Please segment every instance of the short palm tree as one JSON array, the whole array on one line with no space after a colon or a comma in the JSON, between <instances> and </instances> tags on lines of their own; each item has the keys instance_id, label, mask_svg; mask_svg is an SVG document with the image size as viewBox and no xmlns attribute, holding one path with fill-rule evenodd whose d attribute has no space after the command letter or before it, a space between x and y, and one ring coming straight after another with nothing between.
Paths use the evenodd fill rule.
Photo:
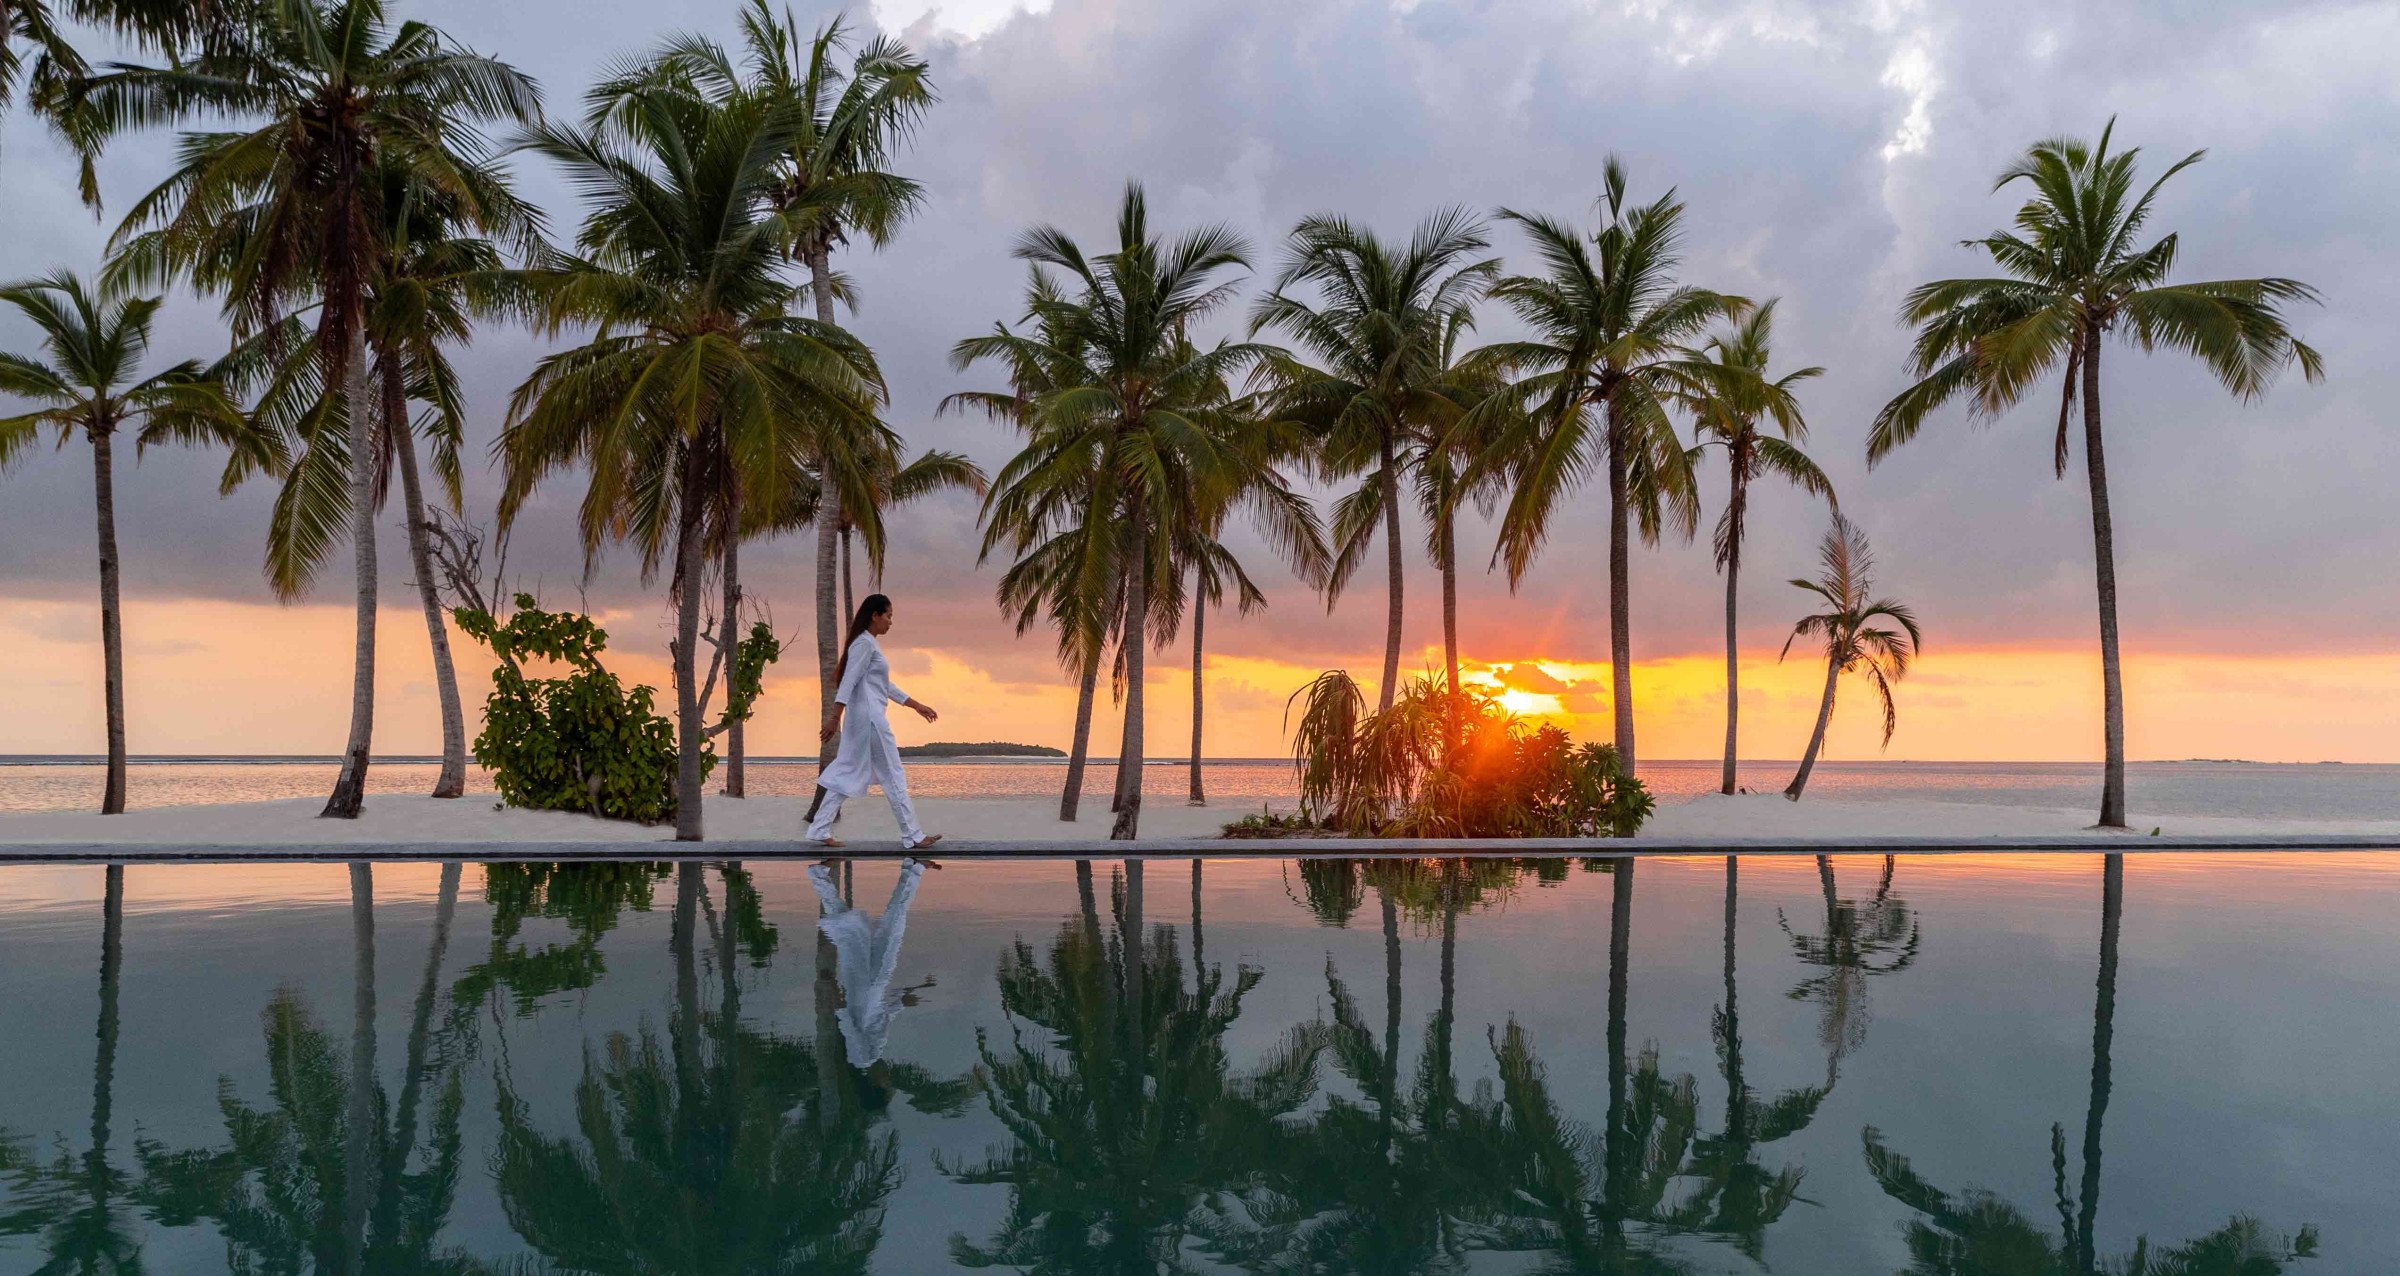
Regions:
<instances>
[{"instance_id":1,"label":"short palm tree","mask_svg":"<svg viewBox=\"0 0 2400 1276\"><path fill-rule=\"evenodd\" d=\"M839 519L842 614L855 614L852 541L855 535L864 544L871 590L881 590L889 541L882 528L882 518L889 510L948 491L968 492L979 499L988 491L988 477L982 468L962 453L929 448L904 465L897 450L874 455L871 469L859 484L873 495L868 508L872 521L858 512L844 510Z\"/></svg>"},{"instance_id":2,"label":"short palm tree","mask_svg":"<svg viewBox=\"0 0 2400 1276\"><path fill-rule=\"evenodd\" d=\"M530 124L541 114L535 83L504 63L460 49L430 25L395 21L385 0L295 0L254 9L235 32L163 67L121 66L77 85L77 110L87 149L124 128L230 117L251 123L249 130L187 134L176 173L135 204L116 237L139 244L125 265L130 278L182 277L204 292L223 293L238 336L271 331L289 313L311 300L318 306L314 343L325 364L325 381L340 383L353 459L375 455L366 307L383 263L384 195L398 178L459 200L462 220L476 226L486 217L473 178L485 160L479 125L496 120ZM373 727L377 569L373 523L373 466L350 466L350 525L357 593L351 725L341 772L323 815L355 819L362 805Z\"/></svg>"},{"instance_id":3,"label":"short palm tree","mask_svg":"<svg viewBox=\"0 0 2400 1276\"><path fill-rule=\"evenodd\" d=\"M61 448L79 431L92 449L99 563L108 763L101 811L111 815L125 810L127 775L119 553L115 519L113 448L120 427L133 433L137 454L168 443L224 445L232 450L222 485L226 491L251 472L280 470L284 460L278 439L252 428L216 372L188 360L141 378L140 373L161 298L125 298L88 287L71 273L60 273L0 288L0 301L15 307L40 330L47 358L0 352L0 392L40 404L31 411L0 418L0 471L27 452L45 426L54 431Z\"/></svg>"},{"instance_id":4,"label":"short palm tree","mask_svg":"<svg viewBox=\"0 0 2400 1276\"><path fill-rule=\"evenodd\" d=\"M997 480L1003 489L1082 490L1096 497L1083 516L1117 534L1117 569L1076 578L1089 593L1077 606L1092 616L1113 613L1124 634L1119 646L1126 702L1112 839L1138 836L1144 721L1144 621L1151 615L1150 588L1173 572L1172 537L1201 510L1249 485L1252 455L1207 425L1216 388L1268 352L1258 345L1226 342L1202 349L1184 338L1185 329L1231 299L1224 272L1247 265L1245 244L1228 227L1205 227L1168 240L1151 235L1142 188L1133 182L1121 201L1116 252L1088 258L1072 238L1056 227L1035 227L1019 239L1016 256L1065 277L1038 326L1056 334L1084 367L1026 406L1031 442ZM1061 350L1031 336L1000 332L959 342L952 357L963 364L990 357L1014 366L1056 358ZM1286 521L1268 526L1270 538L1288 544L1298 531ZM1111 609L1104 598L1121 582L1121 603Z\"/></svg>"},{"instance_id":5,"label":"short palm tree","mask_svg":"<svg viewBox=\"0 0 2400 1276\"><path fill-rule=\"evenodd\" d=\"M1623 770L1632 775L1636 761L1631 666L1629 519L1653 544L1667 520L1686 533L1697 527L1697 503L1689 467L1665 410L1664 394L1686 342L1697 339L1712 322L1739 317L1750 308L1746 300L1676 283L1683 206L1671 190L1648 205L1629 205L1625 167L1612 155L1605 165L1599 208L1607 221L1589 237L1549 216L1501 210L1530 237L1545 273L1502 279L1491 293L1514 309L1535 336L1485 348L1484 359L1515 376L1511 394L1524 411L1523 423L1498 433L1478 469L1509 468L1516 476L1494 557L1505 559L1512 588L1529 568L1569 496L1596 472L1605 474L1609 495L1609 576L1614 744Z\"/></svg>"},{"instance_id":6,"label":"short palm tree","mask_svg":"<svg viewBox=\"0 0 2400 1276\"><path fill-rule=\"evenodd\" d=\"M1318 435L1317 468L1329 480L1367 476L1362 485L1336 503L1332 521L1334 552L1325 584L1329 607L1362 561L1379 529L1386 544L1388 606L1379 708L1389 709L1398 690L1403 618L1404 553L1400 530L1402 485L1474 403L1468 383L1450 361L1455 339L1500 269L1479 221L1455 207L1426 218L1406 244L1387 243L1372 231L1331 214L1306 218L1292 231L1273 290L1253 307L1251 332L1277 328L1299 344L1300 354L1270 357L1260 368L1276 416L1305 425Z\"/></svg>"},{"instance_id":7,"label":"short palm tree","mask_svg":"<svg viewBox=\"0 0 2400 1276\"><path fill-rule=\"evenodd\" d=\"M1728 331L1717 334L1691 353L1676 395L1691 412L1699 439L1690 455L1721 446L1728 462L1729 500L1712 537L1715 561L1725 576L1726 728L1721 793L1736 793L1739 685L1737 602L1740 566L1752 479L1765 475L1776 475L1839 508L1830 481L1798 445L1805 441L1806 427L1794 390L1799 383L1823 374L1821 367L1809 366L1770 380L1768 372L1776 301L1770 298Z\"/></svg>"},{"instance_id":8,"label":"short palm tree","mask_svg":"<svg viewBox=\"0 0 2400 1276\"><path fill-rule=\"evenodd\" d=\"M631 89L606 84L594 92L595 125L536 128L526 146L560 164L591 198L576 254L553 253L527 276L548 330L590 329L589 342L545 358L515 393L498 450L508 469L500 513L504 528L542 478L561 468L583 468L590 476L579 519L587 556L613 538L638 545L646 574L671 554L677 617L673 653L678 695L677 838L701 839L703 695L698 679L700 595L707 561L737 531L738 503L772 509L793 479L830 445L896 446L876 418L885 390L871 353L842 329L788 314L797 289L782 273L798 228L774 202L781 153L804 123L789 105L751 96L711 99L669 79Z\"/></svg>"},{"instance_id":9,"label":"short palm tree","mask_svg":"<svg viewBox=\"0 0 2400 1276\"><path fill-rule=\"evenodd\" d=\"M2070 424L2079 400L2092 514L2102 657L2105 767L2099 826L2125 826L2124 719L2113 529L2103 445L2100 373L2103 340L2113 334L2142 350L2172 349L2198 358L2237 399L2255 401L2283 367L2296 361L2311 382L2322 379L2321 357L2291 334L2283 307L2317 300L2316 290L2297 280L2273 277L2169 284L2180 243L2172 233L2145 247L2137 245L2160 187L2206 152L2188 154L2136 194L2136 148L2110 153L2113 118L2096 147L2070 137L2039 141L2001 174L1994 191L2025 181L2034 193L2015 215L2015 229L1964 242L1990 256L2004 277L1937 280L1913 290L1902 306L1902 320L1919 328L1908 368L1917 381L1880 410L1867 446L1870 467L1915 436L1927 415L1953 399L1967 398L1972 418L1995 417L2022 402L2047 375L2057 372L2061 389L2053 468L2063 479L2070 449Z\"/></svg>"},{"instance_id":10,"label":"short palm tree","mask_svg":"<svg viewBox=\"0 0 2400 1276\"><path fill-rule=\"evenodd\" d=\"M1789 800L1799 800L1822 747L1835 704L1839 677L1846 672L1862 673L1878 694L1884 717L1883 740L1887 746L1898 725L1892 685L1903 678L1921 647L1921 634L1910 609L1898 601L1871 596L1873 561L1865 533L1837 512L1820 548L1822 571L1817 581L1794 579L1789 583L1821 599L1828 609L1797 621L1782 651L1787 657L1792 644L1804 637L1822 639L1829 668L1815 727L1795 777L1784 791ZM1876 624L1879 620L1899 627L1895 629Z\"/></svg>"}]
</instances>

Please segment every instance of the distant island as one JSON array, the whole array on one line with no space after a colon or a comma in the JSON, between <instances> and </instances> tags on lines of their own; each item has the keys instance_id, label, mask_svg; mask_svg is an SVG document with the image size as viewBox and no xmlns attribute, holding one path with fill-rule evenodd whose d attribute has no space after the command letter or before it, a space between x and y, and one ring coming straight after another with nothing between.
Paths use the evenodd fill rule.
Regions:
<instances>
[{"instance_id":1,"label":"distant island","mask_svg":"<svg viewBox=\"0 0 2400 1276\"><path fill-rule=\"evenodd\" d=\"M1003 742L964 743L960 742L934 742L920 745L903 746L899 753L905 758L1009 757L1066 758L1066 752L1053 747Z\"/></svg>"}]
</instances>

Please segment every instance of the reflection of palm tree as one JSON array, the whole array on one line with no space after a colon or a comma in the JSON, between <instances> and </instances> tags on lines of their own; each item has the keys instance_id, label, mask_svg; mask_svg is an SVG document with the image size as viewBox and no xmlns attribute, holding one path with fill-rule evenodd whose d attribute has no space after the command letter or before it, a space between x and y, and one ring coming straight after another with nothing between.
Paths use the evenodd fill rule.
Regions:
<instances>
[{"instance_id":1,"label":"reflection of palm tree","mask_svg":"<svg viewBox=\"0 0 2400 1276\"><path fill-rule=\"evenodd\" d=\"M437 1250L460 1179L462 1084L456 1061L429 1065L434 1002L459 880L458 866L445 866L428 960L414 1006L397 1118L374 1073L374 944L372 868L362 863L351 866L354 955L354 1033L348 1059L294 991L276 992L264 1014L272 1109L255 1109L235 1096L229 1079L218 1087L230 1145L220 1150L171 1151L151 1142L136 1143L145 1178L137 1195L157 1222L174 1228L206 1218L226 1240L229 1263L239 1270L358 1273L367 1270L470 1271L476 1264L457 1250ZM430 1072L440 1076L427 1159L413 1173L421 1086Z\"/></svg>"},{"instance_id":2,"label":"reflection of palm tree","mask_svg":"<svg viewBox=\"0 0 2400 1276\"><path fill-rule=\"evenodd\" d=\"M96 1055L88 1151L80 1159L64 1155L45 1171L28 1158L13 1166L0 1145L0 1167L28 1185L26 1206L0 1215L0 1237L43 1231L48 1258L37 1273L136 1273L142 1270L140 1244L118 1200L124 1193L123 1175L108 1162L115 1054L118 1037L118 993L122 968L123 866L106 867Z\"/></svg>"},{"instance_id":3,"label":"reflection of palm tree","mask_svg":"<svg viewBox=\"0 0 2400 1276\"><path fill-rule=\"evenodd\" d=\"M1823 973L1800 981L1787 995L1794 1000L1817 1002L1820 1008L1820 1038L1827 1052L1827 1088L1837 1080L1840 1060L1864 1042L1871 1017L1866 981L1871 977L1898 973L1912 965L1920 945L1920 924L1905 900L1891 895L1896 858L1887 854L1876 893L1865 903L1839 898L1831 858L1820 855L1816 857L1826 917L1823 935L1796 934L1779 908L1778 919L1803 964L1823 968Z\"/></svg>"},{"instance_id":4,"label":"reflection of palm tree","mask_svg":"<svg viewBox=\"0 0 2400 1276\"><path fill-rule=\"evenodd\" d=\"M2101 1262L2095 1241L2101 1162L2101 1132L2111 1084L2111 1053L2123 883L2122 854L2105 856L2102 924L2094 1018L2093 1057L2079 1187L2069 1191L2064 1128L2054 1123L2051 1133L2053 1184L2061 1234L2054 1239L2013 1204L1979 1188L1952 1196L1917 1175L1906 1156L1891 1152L1873 1126L1862 1132L1867 1168L1887 1195L1921 1214L1903 1227L1914 1276L1984 1273L1994 1276L2092 1276L2103 1271L2186 1276L2274 1276L2290 1261L2315 1256L2316 1233L2308 1226L2291 1238L2271 1237L2254 1218L2237 1214L2222 1227L2184 1245L2153 1250L2146 1236L2138 1237L2133 1252L2123 1260Z\"/></svg>"},{"instance_id":5,"label":"reflection of palm tree","mask_svg":"<svg viewBox=\"0 0 2400 1276\"><path fill-rule=\"evenodd\" d=\"M1666 1221L1665 1194L1684 1163L1697 1126L1697 1088L1691 1076L1669 1079L1661 1073L1656 1048L1645 1048L1629 1070L1626 1023L1633 861L1621 858L1608 865L1613 877L1608 1004L1608 1111L1605 1131L1595 1134L1565 1116L1547 1092L1546 1073L1524 1030L1512 1020L1494 1042L1504 1094L1487 1131L1500 1165L1492 1185L1496 1215L1487 1244L1496 1249L1541 1251L1550 1256L1546 1271L1677 1274L1688 1265L1660 1251L1640 1229Z\"/></svg>"},{"instance_id":6,"label":"reflection of palm tree","mask_svg":"<svg viewBox=\"0 0 2400 1276\"><path fill-rule=\"evenodd\" d=\"M1764 1101L1753 1093L1745 1077L1736 980L1736 931L1738 900L1738 857L1727 856L1724 917L1724 1002L1714 1017L1712 1034L1727 1092L1724 1124L1719 1132L1697 1138L1684 1173L1699 1180L1697 1190L1670 1212L1670 1224L1709 1237L1729 1240L1747 1256L1762 1263L1764 1231L1797 1199L1803 1170L1792 1166L1771 1173L1757 1161L1757 1148L1797 1133L1810 1123L1830 1086L1797 1087Z\"/></svg>"},{"instance_id":7,"label":"reflection of palm tree","mask_svg":"<svg viewBox=\"0 0 2400 1276\"><path fill-rule=\"evenodd\" d=\"M500 1081L501 1136L496 1171L502 1206L520 1238L561 1267L584 1272L862 1272L881 1234L883 1203L900 1181L896 1138L873 1130L873 1117L841 1077L835 1043L835 1084L824 1083L825 1046L741 1028L737 971L739 904L730 891L727 923L714 932L723 989L714 1015L702 1006L699 957L704 889L700 864L679 864L673 926L674 1002L666 1040L645 1029L638 1040L615 1034L598 1057L588 1053L575 1098L576 1136L544 1137L505 1072Z\"/></svg>"},{"instance_id":8,"label":"reflection of palm tree","mask_svg":"<svg viewBox=\"0 0 2400 1276\"><path fill-rule=\"evenodd\" d=\"M1103 934L1093 912L1064 920L1042 955L1021 939L1001 956L997 980L1013 1038L1006 1054L979 1036L988 1102L1012 1138L975 1165L947 1169L962 1184L1008 1184L1011 1206L996 1233L981 1245L954 1234L951 1256L962 1265L1027 1267L1051 1272L1184 1270L1183 1239L1206 1224L1196 1213L1205 1196L1258 1171L1290 1137L1280 1120L1313 1095L1319 1046L1313 1030L1299 1028L1253 1073L1233 1074L1222 1040L1263 972L1242 966L1228 987L1221 967L1197 967L1188 979L1172 927L1143 928L1140 864L1128 863L1113 933ZM1027 1024L1047 1035L1047 1046L1027 1041Z\"/></svg>"},{"instance_id":9,"label":"reflection of palm tree","mask_svg":"<svg viewBox=\"0 0 2400 1276\"><path fill-rule=\"evenodd\" d=\"M671 872L666 863L623 862L495 863L484 866L485 895L492 908L490 953L486 960L471 966L450 990L456 1025L469 1024L495 988L506 988L513 996L518 1017L530 1017L546 995L591 988L606 971L602 940L617 924L623 910L650 911L655 884ZM534 947L517 939L526 917L563 919L573 938L567 943ZM757 911L753 908L739 911L745 919Z\"/></svg>"}]
</instances>

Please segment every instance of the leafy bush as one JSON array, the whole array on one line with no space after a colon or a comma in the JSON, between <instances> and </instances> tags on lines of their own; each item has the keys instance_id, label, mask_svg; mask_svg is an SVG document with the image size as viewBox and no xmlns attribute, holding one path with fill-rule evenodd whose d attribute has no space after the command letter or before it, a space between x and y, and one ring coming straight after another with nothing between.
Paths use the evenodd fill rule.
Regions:
<instances>
[{"instance_id":1,"label":"leafy bush","mask_svg":"<svg viewBox=\"0 0 2400 1276\"><path fill-rule=\"evenodd\" d=\"M500 660L473 752L509 805L539 809L586 811L597 816L653 823L676 816L676 739L672 723L654 710L655 689L641 684L628 691L597 659L608 643L606 631L581 614L543 612L531 595L520 593L506 622L476 608L460 607L453 612L462 630L489 646ZM523 666L530 660L565 665L570 672L563 678L530 677ZM716 763L713 747L703 747L703 778Z\"/></svg>"},{"instance_id":2,"label":"leafy bush","mask_svg":"<svg viewBox=\"0 0 2400 1276\"><path fill-rule=\"evenodd\" d=\"M1612 746L1575 743L1555 726L1533 727L1501 708L1495 696L1472 688L1453 694L1442 681L1424 675L1407 686L1390 709L1370 714L1355 680L1339 669L1322 674L1292 698L1304 704L1293 744L1305 818L1356 835L1408 837L1482 837L1633 836L1655 806L1641 782L1622 772Z\"/></svg>"},{"instance_id":3,"label":"leafy bush","mask_svg":"<svg viewBox=\"0 0 2400 1276\"><path fill-rule=\"evenodd\" d=\"M1263 808L1260 812L1244 816L1223 826L1222 836L1231 839L1261 839L1322 836L1337 833L1302 813L1279 813Z\"/></svg>"}]
</instances>

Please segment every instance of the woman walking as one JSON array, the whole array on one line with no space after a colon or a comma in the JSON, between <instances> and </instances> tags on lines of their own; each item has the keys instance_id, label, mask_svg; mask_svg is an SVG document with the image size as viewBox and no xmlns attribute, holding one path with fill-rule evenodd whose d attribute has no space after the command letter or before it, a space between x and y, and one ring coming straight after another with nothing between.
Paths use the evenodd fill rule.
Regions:
<instances>
[{"instance_id":1,"label":"woman walking","mask_svg":"<svg viewBox=\"0 0 2400 1276\"><path fill-rule=\"evenodd\" d=\"M886 701L915 710L929 723L939 717L932 708L913 699L891 682L889 666L877 638L892 629L895 608L887 596L874 593L862 602L849 627L844 655L837 669L835 706L821 728L821 740L830 740L839 732L840 742L834 762L820 773L817 783L824 792L806 836L811 840L836 849L844 844L832 837L832 827L846 799L865 793L870 785L880 785L890 803L904 846L912 849L938 842L942 835L924 835L915 822L896 740L885 716Z\"/></svg>"}]
</instances>

